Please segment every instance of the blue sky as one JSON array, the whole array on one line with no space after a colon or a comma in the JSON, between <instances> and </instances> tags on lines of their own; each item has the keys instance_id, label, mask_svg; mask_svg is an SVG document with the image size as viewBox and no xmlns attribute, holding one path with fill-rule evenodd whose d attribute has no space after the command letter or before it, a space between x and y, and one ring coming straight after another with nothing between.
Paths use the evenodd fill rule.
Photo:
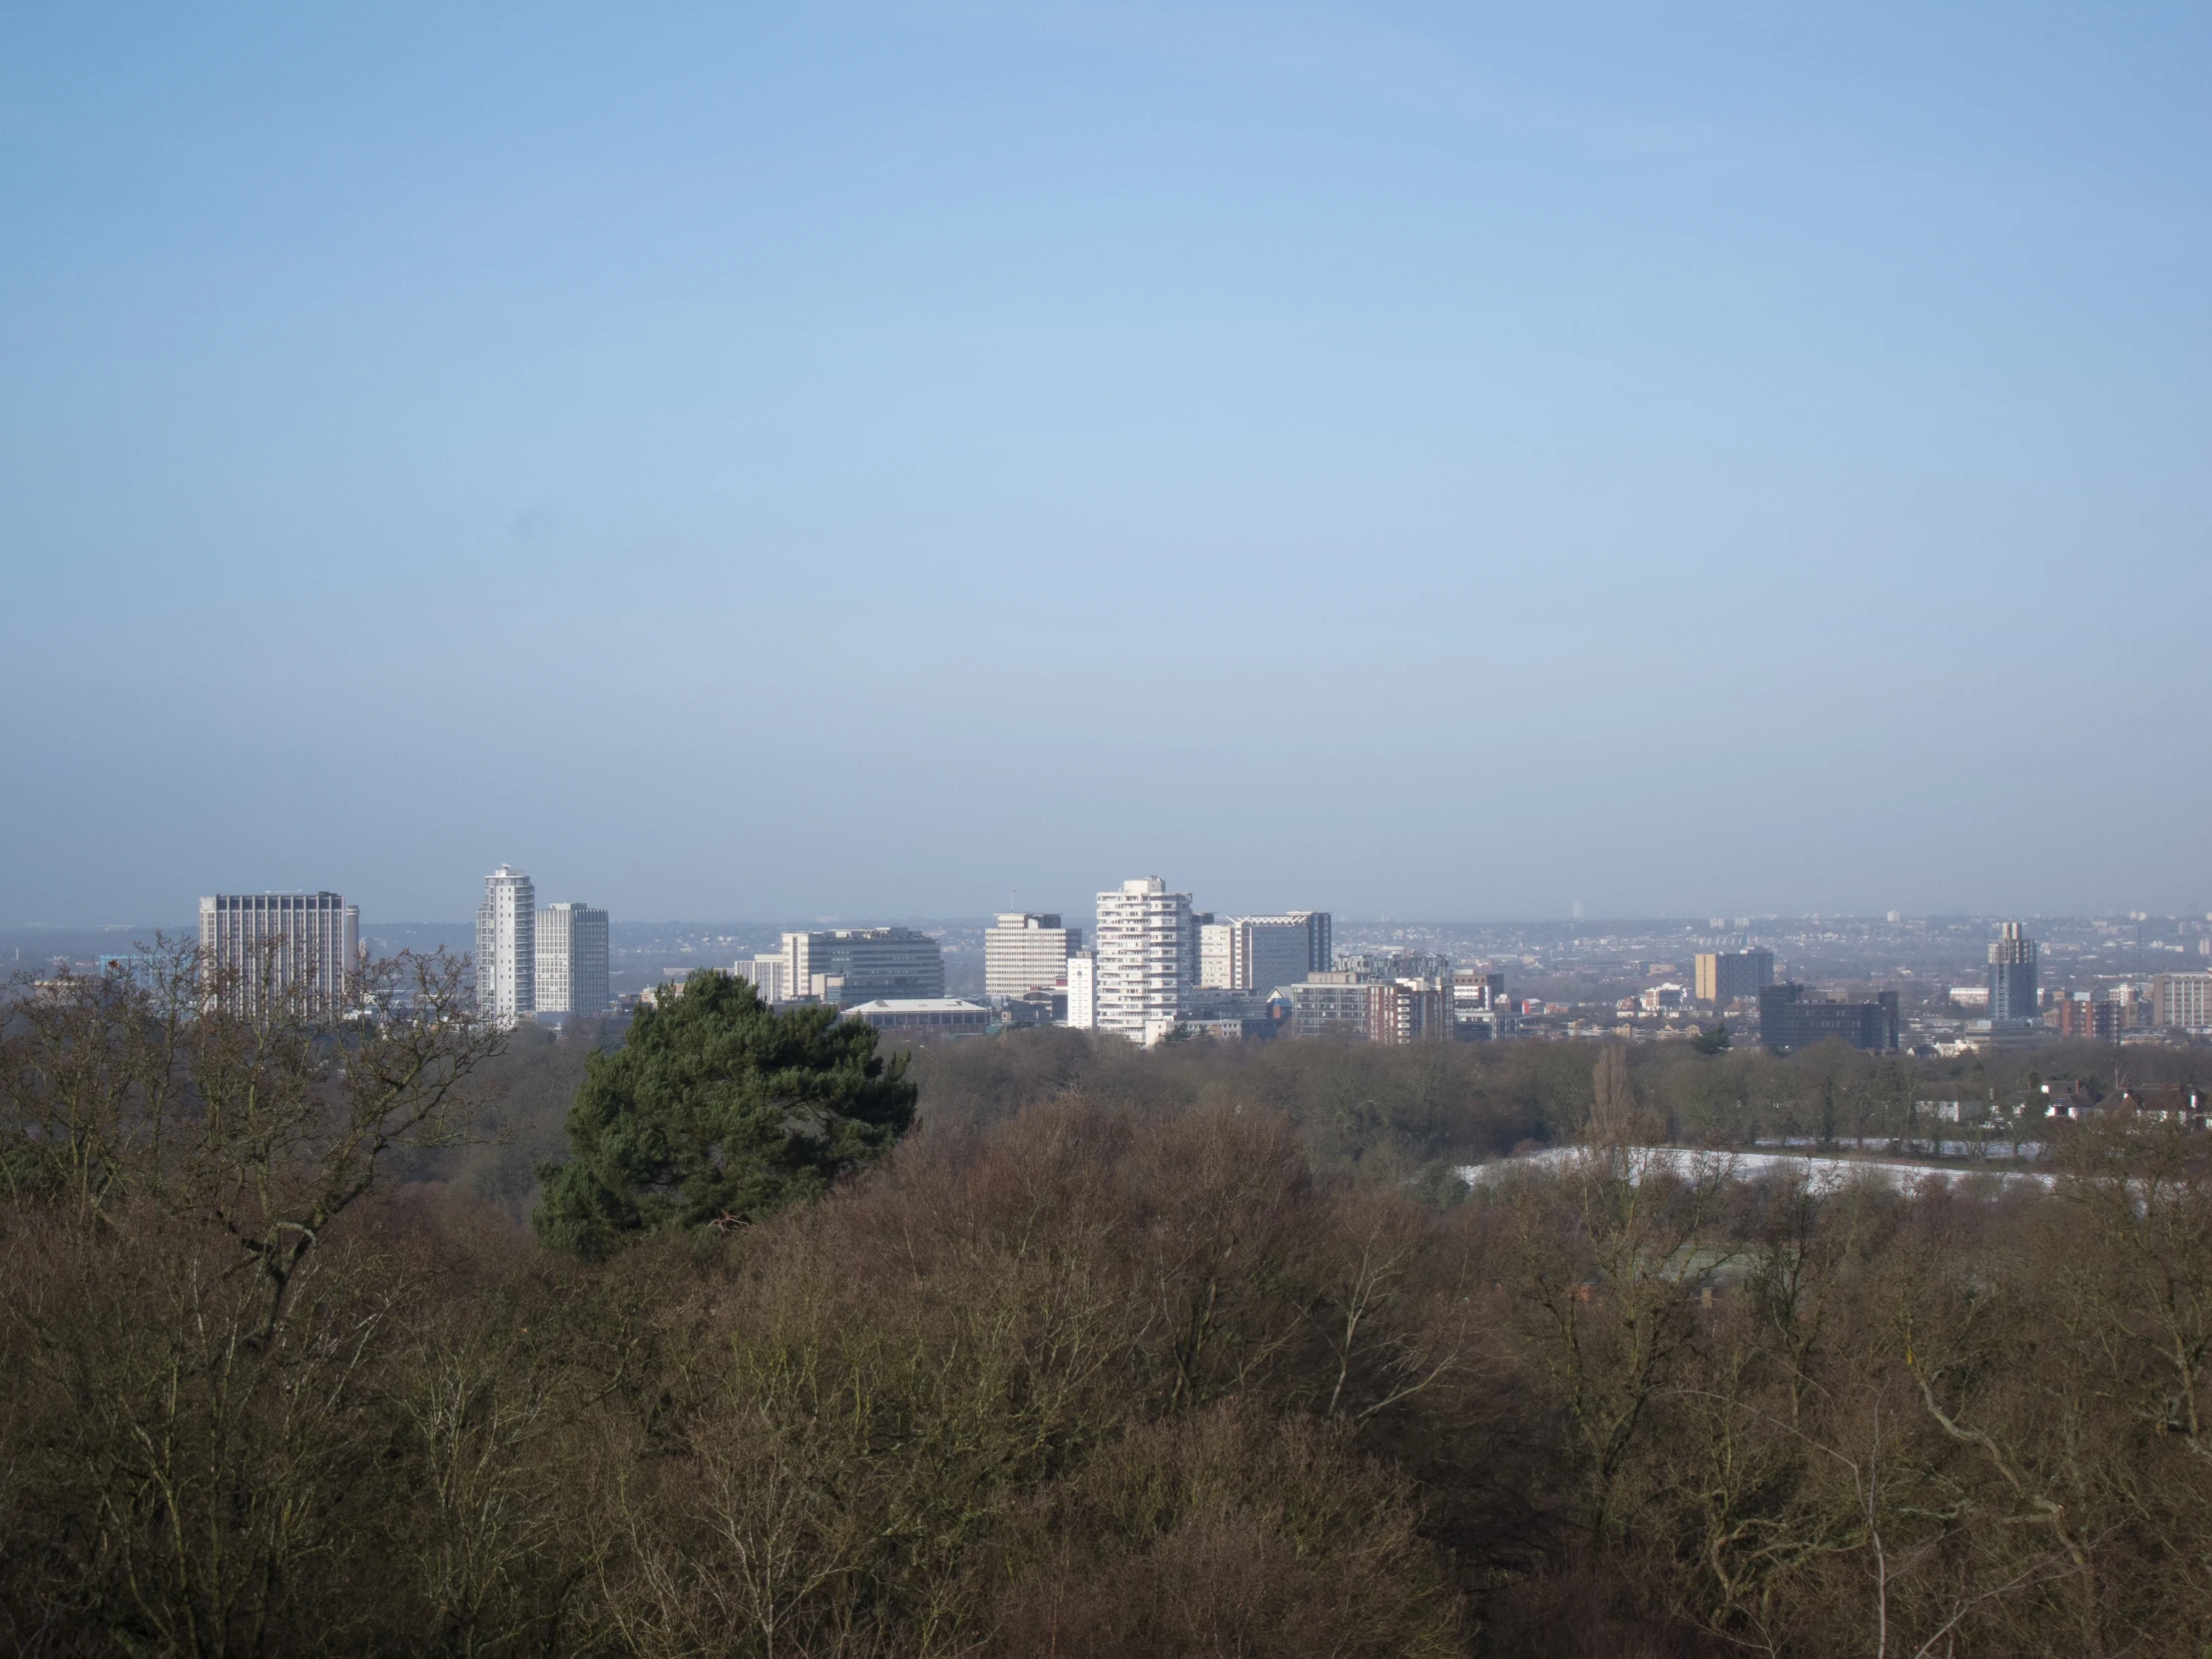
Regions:
<instances>
[{"instance_id":1,"label":"blue sky","mask_svg":"<svg viewBox=\"0 0 2212 1659\"><path fill-rule=\"evenodd\" d=\"M203 890L335 886L384 918L461 916L496 861L632 917L908 916L1056 904L1155 870L1222 910L1302 905L1429 917L1844 910L2208 908L2212 185L2202 8L968 4L769 7L10 7L0 15L0 679L10 717L0 807L0 921L172 920Z\"/></svg>"}]
</instances>

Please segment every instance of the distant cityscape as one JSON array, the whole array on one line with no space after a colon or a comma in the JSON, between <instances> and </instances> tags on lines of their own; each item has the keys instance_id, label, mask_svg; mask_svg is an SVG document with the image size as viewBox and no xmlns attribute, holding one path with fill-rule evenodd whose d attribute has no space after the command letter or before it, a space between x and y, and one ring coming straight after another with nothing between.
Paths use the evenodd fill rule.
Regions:
<instances>
[{"instance_id":1,"label":"distant cityscape","mask_svg":"<svg viewBox=\"0 0 2212 1659\"><path fill-rule=\"evenodd\" d=\"M332 987L359 956L404 948L468 950L482 1016L502 1024L625 1018L703 964L735 972L773 1006L830 1005L886 1030L956 1036L1055 1023L1148 1044L1198 1037L1236 1041L1314 1038L1385 1043L1546 1038L1693 1039L1725 1022L1732 1041L1790 1051L1833 1038L1857 1048L1939 1055L2063 1040L2182 1042L2212 1038L2212 916L2052 918L1742 916L1683 921L1470 923L1345 922L1323 909L1216 915L1157 875L1129 879L1099 892L1087 926L1046 910L922 925L611 924L607 910L574 899L540 905L531 875L504 863L486 876L474 927L367 925L337 892L207 895L200 900L198 942L211 967ZM116 932L11 929L14 962L91 969L129 943ZM42 951L41 932L64 940L64 949Z\"/></svg>"}]
</instances>

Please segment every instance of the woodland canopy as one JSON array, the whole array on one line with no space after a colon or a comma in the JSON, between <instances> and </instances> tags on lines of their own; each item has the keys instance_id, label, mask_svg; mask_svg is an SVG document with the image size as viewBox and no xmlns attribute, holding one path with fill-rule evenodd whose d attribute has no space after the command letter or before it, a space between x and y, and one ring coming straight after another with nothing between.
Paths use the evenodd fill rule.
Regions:
<instances>
[{"instance_id":1,"label":"woodland canopy","mask_svg":"<svg viewBox=\"0 0 2212 1659\"><path fill-rule=\"evenodd\" d=\"M2015 1106L2041 1090L2021 1069L1926 1068L1829 1049L1798 1056L1511 1043L1419 1049L1182 1043L1149 1053L1054 1030L916 1051L911 1129L891 1097L836 1166L755 1190L732 1159L698 1192L656 1164L657 1224L578 1244L532 1231L540 1165L595 1156L567 1133L637 1081L614 1032L490 1034L470 1021L454 964L411 957L369 968L336 1022L306 1007L212 1003L186 952L13 993L0 1058L0 1645L22 1652L691 1655L2202 1655L2212 1641L2212 1175L2202 1134L2138 1109L2046 1128L2048 1188L1970 1177L1917 1189L1739 1177L1727 1153L1765 1140L1927 1136L1923 1098ZM2195 1080L2193 1051L2085 1050L2056 1057L2115 1103ZM1575 1150L1468 1187L1456 1170L1534 1145ZM836 1050L823 1068L858 1088L874 1055ZM1639 1149L1660 1141L1714 1148L1711 1160L1658 1162Z\"/></svg>"}]
</instances>

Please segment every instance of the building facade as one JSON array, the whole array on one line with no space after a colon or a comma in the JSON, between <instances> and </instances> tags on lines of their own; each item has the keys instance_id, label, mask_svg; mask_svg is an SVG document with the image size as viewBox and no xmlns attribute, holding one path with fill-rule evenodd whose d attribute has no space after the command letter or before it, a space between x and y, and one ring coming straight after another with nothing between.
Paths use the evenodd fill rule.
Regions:
<instances>
[{"instance_id":1,"label":"building facade","mask_svg":"<svg viewBox=\"0 0 2212 1659\"><path fill-rule=\"evenodd\" d=\"M1334 965L1337 971L1350 972L1363 981L1387 982L1408 978L1434 978L1449 983L1455 980L1455 970L1450 958L1437 954L1408 951L1370 951L1343 955Z\"/></svg>"},{"instance_id":2,"label":"building facade","mask_svg":"<svg viewBox=\"0 0 2212 1659\"><path fill-rule=\"evenodd\" d=\"M753 985L760 1001L771 1004L783 1002L791 999L788 964L784 954L759 954L736 963L733 970L735 976Z\"/></svg>"},{"instance_id":3,"label":"building facade","mask_svg":"<svg viewBox=\"0 0 2212 1659\"><path fill-rule=\"evenodd\" d=\"M1999 938L1987 946L1988 1011L1992 1022L2037 1020L2040 1012L2038 989L2038 943L2025 935L2020 922L2003 922Z\"/></svg>"},{"instance_id":4,"label":"building facade","mask_svg":"<svg viewBox=\"0 0 2212 1659\"><path fill-rule=\"evenodd\" d=\"M2212 973L2155 974L2151 981L2151 1011L2153 1024L2161 1029L2197 1032L2212 1030Z\"/></svg>"},{"instance_id":5,"label":"building facade","mask_svg":"<svg viewBox=\"0 0 2212 1659\"><path fill-rule=\"evenodd\" d=\"M846 1009L843 1018L862 1021L877 1030L942 1037L959 1037L983 1035L991 1021L988 1008L962 999L918 998L914 999L875 999Z\"/></svg>"},{"instance_id":6,"label":"building facade","mask_svg":"<svg viewBox=\"0 0 2212 1659\"><path fill-rule=\"evenodd\" d=\"M1453 982L1448 977L1405 977L1376 988L1385 993L1372 1006L1370 1039L1386 1045L1453 1041L1458 1035Z\"/></svg>"},{"instance_id":7,"label":"building facade","mask_svg":"<svg viewBox=\"0 0 2212 1659\"><path fill-rule=\"evenodd\" d=\"M1699 1003L1724 1009L1739 999L1756 1002L1761 992L1774 982L1774 954L1761 948L1735 951L1697 953L1694 958L1694 996Z\"/></svg>"},{"instance_id":8,"label":"building facade","mask_svg":"<svg viewBox=\"0 0 2212 1659\"><path fill-rule=\"evenodd\" d=\"M1900 1013L1898 992L1886 991L1869 1000L1853 1001L1823 997L1794 982L1767 986L1759 996L1762 1045L1785 1054L1836 1037L1855 1049L1887 1052L1899 1048Z\"/></svg>"},{"instance_id":9,"label":"building facade","mask_svg":"<svg viewBox=\"0 0 2212 1659\"><path fill-rule=\"evenodd\" d=\"M535 888L528 875L503 864L485 878L485 895L477 913L475 969L476 975L476 1005L479 1018L510 1028L535 1013Z\"/></svg>"},{"instance_id":10,"label":"building facade","mask_svg":"<svg viewBox=\"0 0 2212 1659\"><path fill-rule=\"evenodd\" d=\"M2128 1027L2129 1006L2104 996L2076 993L2058 997L2045 1017L2060 1037L2104 1041L2117 1041Z\"/></svg>"},{"instance_id":11,"label":"building facade","mask_svg":"<svg viewBox=\"0 0 2212 1659\"><path fill-rule=\"evenodd\" d=\"M1377 1020L1377 1005L1384 988L1373 982L1359 980L1353 973L1332 971L1277 989L1273 998L1287 1007L1284 1022L1287 1035L1303 1039L1368 1040Z\"/></svg>"},{"instance_id":12,"label":"building facade","mask_svg":"<svg viewBox=\"0 0 2212 1659\"><path fill-rule=\"evenodd\" d=\"M942 950L936 939L916 929L889 927L784 933L782 939L789 995L846 1006L877 999L940 998L943 994Z\"/></svg>"},{"instance_id":13,"label":"building facade","mask_svg":"<svg viewBox=\"0 0 2212 1659\"><path fill-rule=\"evenodd\" d=\"M335 892L207 895L200 898L200 964L204 982L226 1007L244 1010L264 1009L271 1000L300 995L308 1007L326 1014L343 1007L349 978L358 964L358 910Z\"/></svg>"},{"instance_id":14,"label":"building facade","mask_svg":"<svg viewBox=\"0 0 2212 1659\"><path fill-rule=\"evenodd\" d=\"M985 990L988 995L1019 998L1033 991L1055 991L1065 986L1068 956L1083 947L1082 929L1066 927L1057 913L1010 912L997 914L994 925L985 932Z\"/></svg>"},{"instance_id":15,"label":"building facade","mask_svg":"<svg viewBox=\"0 0 2212 1659\"><path fill-rule=\"evenodd\" d=\"M537 910L535 918L534 1011L539 1013L598 1014L609 1008L609 928L607 911L577 902L562 902Z\"/></svg>"},{"instance_id":16,"label":"building facade","mask_svg":"<svg viewBox=\"0 0 2212 1659\"><path fill-rule=\"evenodd\" d=\"M1096 1028L1145 1044L1161 1040L1188 1009L1188 995L1195 982L1197 934L1192 924L1190 894L1167 891L1163 878L1152 876L1125 881L1119 890L1097 894L1096 961Z\"/></svg>"},{"instance_id":17,"label":"building facade","mask_svg":"<svg viewBox=\"0 0 2212 1659\"><path fill-rule=\"evenodd\" d=\"M1311 973L1329 971L1333 964L1333 918L1330 912L1296 911L1274 915L1239 916L1201 924L1197 983L1205 987L1266 995L1277 987L1301 981Z\"/></svg>"},{"instance_id":18,"label":"building facade","mask_svg":"<svg viewBox=\"0 0 2212 1659\"><path fill-rule=\"evenodd\" d=\"M1067 983L1066 1022L1070 1028L1089 1030L1097 1027L1097 977L1095 956L1089 950L1070 953L1066 965Z\"/></svg>"},{"instance_id":19,"label":"building facade","mask_svg":"<svg viewBox=\"0 0 2212 1659\"><path fill-rule=\"evenodd\" d=\"M1354 970L1340 968L1279 988L1272 999L1284 1008L1281 1023L1290 1037L1365 1041L1389 1045L1453 1041L1459 1033L1453 986L1449 980L1415 977L1387 981L1362 977Z\"/></svg>"}]
</instances>

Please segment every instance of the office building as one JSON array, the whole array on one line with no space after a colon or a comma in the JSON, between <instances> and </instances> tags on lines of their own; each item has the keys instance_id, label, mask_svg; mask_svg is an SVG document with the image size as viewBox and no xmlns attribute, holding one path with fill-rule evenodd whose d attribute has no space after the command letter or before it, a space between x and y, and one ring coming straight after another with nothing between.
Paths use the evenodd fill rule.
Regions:
<instances>
[{"instance_id":1,"label":"office building","mask_svg":"<svg viewBox=\"0 0 2212 1659\"><path fill-rule=\"evenodd\" d=\"M1097 977L1095 956L1087 951L1071 952L1067 960L1067 997L1065 1019L1070 1028L1089 1030L1097 1027Z\"/></svg>"},{"instance_id":2,"label":"office building","mask_svg":"<svg viewBox=\"0 0 2212 1659\"><path fill-rule=\"evenodd\" d=\"M1770 950L1747 949L1734 951L1697 953L1694 958L1694 994L1698 1003L1724 1009L1738 1000L1756 1001L1763 990L1774 983L1774 956Z\"/></svg>"},{"instance_id":3,"label":"office building","mask_svg":"<svg viewBox=\"0 0 2212 1659\"><path fill-rule=\"evenodd\" d=\"M789 976L789 964L782 953L760 955L735 963L733 971L735 976L752 984L760 1001L773 1004L790 1000L792 995Z\"/></svg>"},{"instance_id":4,"label":"office building","mask_svg":"<svg viewBox=\"0 0 2212 1659\"><path fill-rule=\"evenodd\" d=\"M1991 1022L2032 1021L2039 1017L2038 972L2038 944L2026 935L2019 921L2003 922L2000 937L1987 946L1988 1011Z\"/></svg>"},{"instance_id":5,"label":"office building","mask_svg":"<svg viewBox=\"0 0 2212 1659\"><path fill-rule=\"evenodd\" d=\"M1189 893L1167 891L1163 878L1152 876L1126 880L1118 890L1097 894L1096 963L1096 1028L1150 1045L1171 1033L1178 1018L1185 1012L1197 969Z\"/></svg>"},{"instance_id":6,"label":"office building","mask_svg":"<svg viewBox=\"0 0 2212 1659\"><path fill-rule=\"evenodd\" d=\"M904 926L784 933L782 951L789 995L845 1006L877 999L939 998L943 995L942 952L936 938Z\"/></svg>"},{"instance_id":7,"label":"office building","mask_svg":"<svg viewBox=\"0 0 2212 1659\"><path fill-rule=\"evenodd\" d=\"M220 894L200 898L200 958L203 981L228 1008L259 1011L272 1000L299 995L306 1006L328 1014L343 1007L348 979L358 964L358 910L335 892Z\"/></svg>"},{"instance_id":8,"label":"office building","mask_svg":"<svg viewBox=\"0 0 2212 1659\"><path fill-rule=\"evenodd\" d=\"M534 1009L539 1014L599 1014L609 1008L609 948L607 911L580 903L562 901L535 912L535 944Z\"/></svg>"},{"instance_id":9,"label":"office building","mask_svg":"<svg viewBox=\"0 0 2212 1659\"><path fill-rule=\"evenodd\" d=\"M987 1030L990 1018L989 1010L981 1005L961 999L917 998L913 999L876 999L847 1008L843 1017L864 1022L877 1030L949 1038L981 1035Z\"/></svg>"},{"instance_id":10,"label":"office building","mask_svg":"<svg viewBox=\"0 0 2212 1659\"><path fill-rule=\"evenodd\" d=\"M1060 916L1054 913L1000 912L985 934L985 990L987 995L1019 998L1033 991L1055 991L1065 984L1069 953L1082 949L1082 929L1065 927Z\"/></svg>"},{"instance_id":11,"label":"office building","mask_svg":"<svg viewBox=\"0 0 2212 1659\"><path fill-rule=\"evenodd\" d=\"M1297 911L1272 915L1239 916L1201 923L1197 983L1205 987L1265 995L1277 987L1303 980L1312 972L1327 971L1333 966L1333 918L1330 912Z\"/></svg>"},{"instance_id":12,"label":"office building","mask_svg":"<svg viewBox=\"0 0 2212 1659\"><path fill-rule=\"evenodd\" d=\"M535 888L529 876L503 864L485 879L485 895L477 914L475 968L478 1017L508 1029L535 1014Z\"/></svg>"},{"instance_id":13,"label":"office building","mask_svg":"<svg viewBox=\"0 0 2212 1659\"><path fill-rule=\"evenodd\" d=\"M1823 996L1798 983L1788 982L1764 987L1759 996L1762 1045L1784 1053L1817 1045L1833 1037L1853 1048L1885 1052L1899 1048L1899 993L1887 990L1868 1000L1851 1001Z\"/></svg>"},{"instance_id":14,"label":"office building","mask_svg":"<svg viewBox=\"0 0 2212 1659\"><path fill-rule=\"evenodd\" d=\"M2197 1032L2212 1030L2212 973L2155 974L2151 981L2151 1011L2153 1024L2161 1029Z\"/></svg>"}]
</instances>

